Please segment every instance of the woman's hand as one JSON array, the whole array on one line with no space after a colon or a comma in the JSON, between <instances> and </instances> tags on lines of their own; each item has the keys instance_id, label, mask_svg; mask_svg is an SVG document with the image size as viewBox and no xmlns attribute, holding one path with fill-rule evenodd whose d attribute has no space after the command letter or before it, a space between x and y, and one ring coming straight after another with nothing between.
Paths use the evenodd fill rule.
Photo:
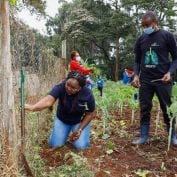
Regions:
<instances>
[{"instance_id":1,"label":"woman's hand","mask_svg":"<svg viewBox=\"0 0 177 177\"><path fill-rule=\"evenodd\" d=\"M82 131L81 129L78 130L72 133L71 137L70 138L70 139L72 142L77 140L77 138L78 140L80 136Z\"/></svg>"},{"instance_id":2,"label":"woman's hand","mask_svg":"<svg viewBox=\"0 0 177 177\"><path fill-rule=\"evenodd\" d=\"M80 136L82 131L84 128L85 127L89 124L90 121L94 118L95 114L95 112L86 112L85 118L83 119L78 129L79 130L77 130L74 132L72 134L70 138L71 141L77 141L75 140L79 139Z\"/></svg>"},{"instance_id":3,"label":"woman's hand","mask_svg":"<svg viewBox=\"0 0 177 177\"><path fill-rule=\"evenodd\" d=\"M24 106L25 110L29 111L33 111L34 110L34 106L29 104L25 104L25 108Z\"/></svg>"}]
</instances>

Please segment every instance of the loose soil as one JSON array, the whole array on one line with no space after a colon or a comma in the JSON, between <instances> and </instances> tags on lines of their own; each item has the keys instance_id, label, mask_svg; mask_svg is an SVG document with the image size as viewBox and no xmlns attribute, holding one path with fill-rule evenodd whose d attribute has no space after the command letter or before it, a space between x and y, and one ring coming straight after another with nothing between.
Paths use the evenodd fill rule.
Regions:
<instances>
[{"instance_id":1,"label":"loose soil","mask_svg":"<svg viewBox=\"0 0 177 177\"><path fill-rule=\"evenodd\" d=\"M42 149L39 155L45 160L47 167L57 167L65 163L70 164L74 163L69 159L64 161L64 155L68 152L72 151L79 154L82 153L83 156L87 158L90 167L94 173L94 177L105 177L109 176L114 177L131 177L142 176L146 169L148 172L147 177L177 177L177 148L172 145L169 152L167 152L167 148L168 140L166 129L162 122L162 115L160 115L160 121L157 133L155 136L155 118L157 113L156 110L153 111L151 117L151 125L150 140L147 144L138 146L134 146L131 142L136 139L139 135L139 112L137 111L135 115L135 120L133 124L134 125L130 125L131 120L131 108L125 107L122 115L116 110L111 111L110 119L107 121L106 132L110 137L103 139L102 134L101 120L100 118L101 116L99 112L92 124L92 128L91 145L89 149L81 151L75 151L69 142L65 146L60 148L50 149L45 141L42 145ZM138 170L143 170L138 176Z\"/></svg>"}]
</instances>

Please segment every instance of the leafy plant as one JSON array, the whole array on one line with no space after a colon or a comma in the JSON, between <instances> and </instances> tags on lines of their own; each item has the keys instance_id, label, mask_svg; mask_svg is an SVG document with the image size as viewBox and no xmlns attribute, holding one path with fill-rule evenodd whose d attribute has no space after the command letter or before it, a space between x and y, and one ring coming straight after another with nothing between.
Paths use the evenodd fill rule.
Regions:
<instances>
[{"instance_id":1,"label":"leafy plant","mask_svg":"<svg viewBox=\"0 0 177 177\"><path fill-rule=\"evenodd\" d=\"M167 108L169 117L170 119L170 126L169 130L168 143L168 150L169 152L171 142L172 132L174 118L175 120L177 117L177 108L176 110L177 106L177 101L174 100L172 104L171 103L170 107Z\"/></svg>"},{"instance_id":2,"label":"leafy plant","mask_svg":"<svg viewBox=\"0 0 177 177\"><path fill-rule=\"evenodd\" d=\"M112 142L108 142L107 144L107 148L113 150L115 149L115 144Z\"/></svg>"},{"instance_id":3,"label":"leafy plant","mask_svg":"<svg viewBox=\"0 0 177 177\"><path fill-rule=\"evenodd\" d=\"M9 0L10 5L15 6L17 2L17 0Z\"/></svg>"},{"instance_id":4,"label":"leafy plant","mask_svg":"<svg viewBox=\"0 0 177 177\"><path fill-rule=\"evenodd\" d=\"M140 177L146 177L149 173L149 171L147 170L143 170L139 169L134 173L136 174Z\"/></svg>"}]
</instances>

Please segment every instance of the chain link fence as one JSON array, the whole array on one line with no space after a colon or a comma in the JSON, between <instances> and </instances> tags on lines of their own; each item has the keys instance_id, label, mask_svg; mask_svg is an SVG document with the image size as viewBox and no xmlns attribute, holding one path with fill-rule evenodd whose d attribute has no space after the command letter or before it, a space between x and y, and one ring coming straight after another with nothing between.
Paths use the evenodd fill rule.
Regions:
<instances>
[{"instance_id":1,"label":"chain link fence","mask_svg":"<svg viewBox=\"0 0 177 177\"><path fill-rule=\"evenodd\" d=\"M20 74L22 67L25 69L25 100L30 103L34 103L41 97L47 94L51 87L59 82L65 78L65 60L64 60L53 55L52 49L48 48L44 37L32 30L21 22L17 20L11 19L10 23L11 27L11 56L13 75L13 90L15 98L15 108L17 129L17 135L18 139L17 144L17 149L19 150L21 139L20 133L21 128L20 111ZM0 173L2 177L13 176L15 177L18 176L17 167L18 165L14 162L11 161L12 155L9 150L11 147L7 143L8 138L5 133L3 129L3 123L4 122L0 121ZM41 135L42 123L40 122L45 122L45 113L38 114L36 122L38 122L34 127L34 129L30 129L33 127L28 126L28 121L27 119L25 129L26 133L26 137L30 137L31 131L38 132L38 135ZM0 112L2 107L0 102ZM2 81L0 78L0 82L2 85Z\"/></svg>"}]
</instances>

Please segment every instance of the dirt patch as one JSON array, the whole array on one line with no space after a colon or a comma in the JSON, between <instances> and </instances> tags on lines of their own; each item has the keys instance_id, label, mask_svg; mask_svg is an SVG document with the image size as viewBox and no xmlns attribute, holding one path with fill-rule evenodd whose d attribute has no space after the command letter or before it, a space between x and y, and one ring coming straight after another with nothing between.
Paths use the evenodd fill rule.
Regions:
<instances>
[{"instance_id":1,"label":"dirt patch","mask_svg":"<svg viewBox=\"0 0 177 177\"><path fill-rule=\"evenodd\" d=\"M131 142L136 139L139 134L139 112L136 112L135 116L136 118L134 124L130 126L131 118L131 110L126 108L122 114L121 114L116 110L111 111L111 119L107 121L108 129L107 127L106 132L109 136L104 140L100 131L101 127L99 127L101 121L98 116L93 123L92 130L91 147L86 150L78 152L74 150L72 146L69 143L65 146L61 148L49 149L46 144L42 146L42 150L40 154L46 163L47 166L52 166L53 167L62 165L64 163L72 164L73 163L70 159L64 160L64 154L70 151L80 154L87 158L90 168L94 171L95 177L105 177L109 176L114 177L122 177L127 176L131 177L141 176L147 172L146 176L150 177L154 177L158 176L163 177L177 177L177 154L176 156L177 147L171 146L170 150L171 151L167 152L167 145L168 141L167 134L165 130L165 127L160 119L159 125L163 125L160 127L158 127L157 135L155 135L155 123L152 118L156 116L156 111L153 111L152 116L151 128L150 135L150 140L147 144L139 146L134 146Z\"/></svg>"}]
</instances>

